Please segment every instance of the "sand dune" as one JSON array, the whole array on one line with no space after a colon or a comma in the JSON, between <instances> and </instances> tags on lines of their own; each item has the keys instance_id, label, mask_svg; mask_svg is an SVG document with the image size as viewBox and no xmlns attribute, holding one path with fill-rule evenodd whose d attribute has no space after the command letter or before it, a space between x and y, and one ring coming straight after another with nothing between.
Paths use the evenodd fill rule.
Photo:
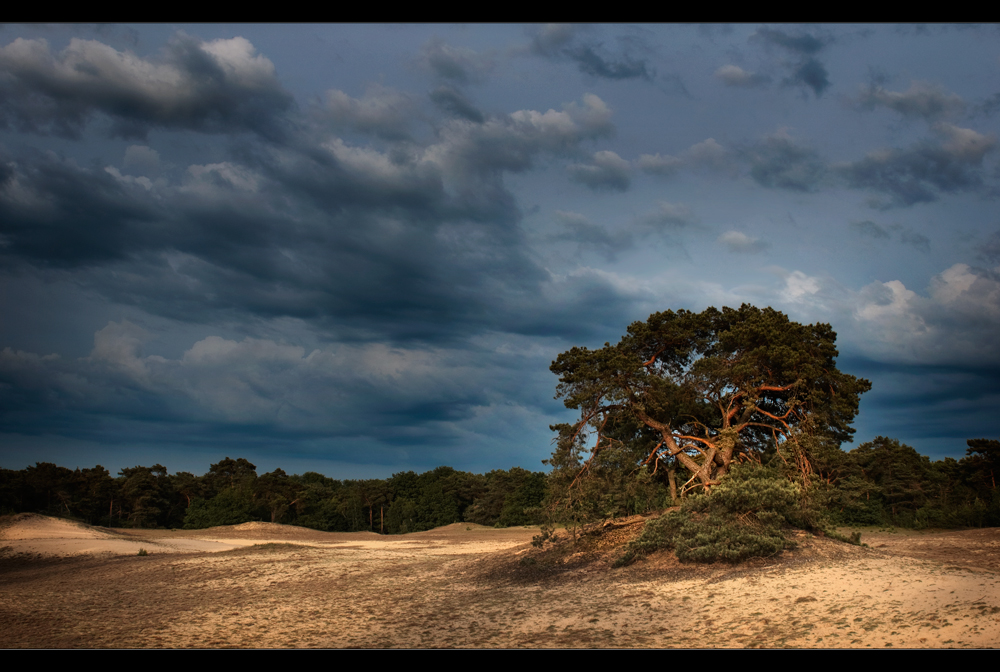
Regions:
<instances>
[{"instance_id":1,"label":"sand dune","mask_svg":"<svg viewBox=\"0 0 1000 672\"><path fill-rule=\"evenodd\" d=\"M526 528L499 530L460 523L424 533L386 537L370 533L337 534L259 522L197 531L104 530L28 513L0 520L0 647L423 647L805 647L810 648L997 647L1000 636L1000 530L866 535L869 549L800 534L798 549L744 565L683 565L666 552L624 569L609 568L630 528L612 534L598 533L541 552L528 543L537 530ZM140 546L150 555L136 556Z\"/></svg>"}]
</instances>

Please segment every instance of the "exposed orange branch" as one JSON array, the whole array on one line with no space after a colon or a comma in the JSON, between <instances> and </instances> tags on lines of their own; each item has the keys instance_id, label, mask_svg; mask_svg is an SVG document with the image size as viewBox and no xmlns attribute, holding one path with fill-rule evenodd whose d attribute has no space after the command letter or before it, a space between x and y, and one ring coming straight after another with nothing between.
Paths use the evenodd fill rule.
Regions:
<instances>
[{"instance_id":1,"label":"exposed orange branch","mask_svg":"<svg viewBox=\"0 0 1000 672\"><path fill-rule=\"evenodd\" d=\"M794 383L784 386L772 386L764 385L757 388L758 391L786 391L794 387L796 383Z\"/></svg>"},{"instance_id":2,"label":"exposed orange branch","mask_svg":"<svg viewBox=\"0 0 1000 672\"><path fill-rule=\"evenodd\" d=\"M651 366L655 361L658 356L664 352L668 348L664 347L658 351L647 361L642 363L642 366L647 367Z\"/></svg>"}]
</instances>

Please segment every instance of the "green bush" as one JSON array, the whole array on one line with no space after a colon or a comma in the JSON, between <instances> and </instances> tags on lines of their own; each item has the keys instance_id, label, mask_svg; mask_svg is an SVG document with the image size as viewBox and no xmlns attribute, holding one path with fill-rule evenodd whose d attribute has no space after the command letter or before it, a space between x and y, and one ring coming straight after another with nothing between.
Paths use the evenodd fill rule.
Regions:
<instances>
[{"instance_id":1,"label":"green bush","mask_svg":"<svg viewBox=\"0 0 1000 672\"><path fill-rule=\"evenodd\" d=\"M768 557L795 545L784 537L783 528L790 526L813 528L822 526L821 512L803 495L801 487L785 478L777 469L750 465L734 465L727 477L708 494L692 496L686 500L679 511L669 513L647 523L640 537L628 546L625 553L614 565L623 566L658 549L673 549L682 562L738 562L753 557Z\"/></svg>"}]
</instances>

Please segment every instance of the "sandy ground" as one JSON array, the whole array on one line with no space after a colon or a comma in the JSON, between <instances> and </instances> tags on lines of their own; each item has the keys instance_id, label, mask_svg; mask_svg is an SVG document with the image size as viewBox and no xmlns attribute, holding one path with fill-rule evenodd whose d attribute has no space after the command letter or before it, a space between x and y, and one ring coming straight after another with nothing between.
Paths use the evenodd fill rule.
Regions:
<instances>
[{"instance_id":1,"label":"sandy ground","mask_svg":"<svg viewBox=\"0 0 1000 672\"><path fill-rule=\"evenodd\" d=\"M680 564L670 553L659 553L624 569L609 568L624 543L639 532L642 521L598 529L572 542L564 531L561 543L542 551L530 546L533 528L493 529L460 523L424 533L387 537L369 533L327 533L261 522L199 531L107 530L31 514L0 518L0 647L124 647L161 648L212 647L451 647L480 648L611 647L992 648L1000 645L1000 529L923 533L865 533L866 549L800 533L796 550L741 566Z\"/></svg>"}]
</instances>

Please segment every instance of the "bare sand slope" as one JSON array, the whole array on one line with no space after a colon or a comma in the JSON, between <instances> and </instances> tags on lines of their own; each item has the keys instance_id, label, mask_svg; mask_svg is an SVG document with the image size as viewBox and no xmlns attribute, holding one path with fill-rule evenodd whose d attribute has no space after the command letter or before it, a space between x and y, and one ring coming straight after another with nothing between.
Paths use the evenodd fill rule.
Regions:
<instances>
[{"instance_id":1,"label":"bare sand slope","mask_svg":"<svg viewBox=\"0 0 1000 672\"><path fill-rule=\"evenodd\" d=\"M618 647L996 647L1000 641L1000 582L994 550L1000 542L1000 530L866 537L872 548L858 548L801 534L799 549L746 565L683 566L671 554L658 554L623 570L608 567L624 539L599 534L541 552L529 544L534 528L497 530L460 523L424 533L387 537L368 533L338 534L260 523L197 531L104 531L40 517L0 522L0 646L5 647ZM89 546L45 546L44 541L93 543ZM140 558L131 550L141 543L151 554Z\"/></svg>"},{"instance_id":2,"label":"bare sand slope","mask_svg":"<svg viewBox=\"0 0 1000 672\"><path fill-rule=\"evenodd\" d=\"M403 536L385 536L370 532L332 534L295 526L258 522L199 530L154 530L105 528L29 513L21 513L0 521L0 548L8 555L35 555L45 557L69 557L82 555L135 556L141 548L150 553L218 552L264 544L293 542L297 545L320 548L349 547L353 549L404 548L421 548L440 546L439 552L479 553L504 548L504 531L497 531L487 540L479 540L463 545L461 551L427 533L419 533ZM522 534L517 536L518 544L524 541Z\"/></svg>"}]
</instances>

